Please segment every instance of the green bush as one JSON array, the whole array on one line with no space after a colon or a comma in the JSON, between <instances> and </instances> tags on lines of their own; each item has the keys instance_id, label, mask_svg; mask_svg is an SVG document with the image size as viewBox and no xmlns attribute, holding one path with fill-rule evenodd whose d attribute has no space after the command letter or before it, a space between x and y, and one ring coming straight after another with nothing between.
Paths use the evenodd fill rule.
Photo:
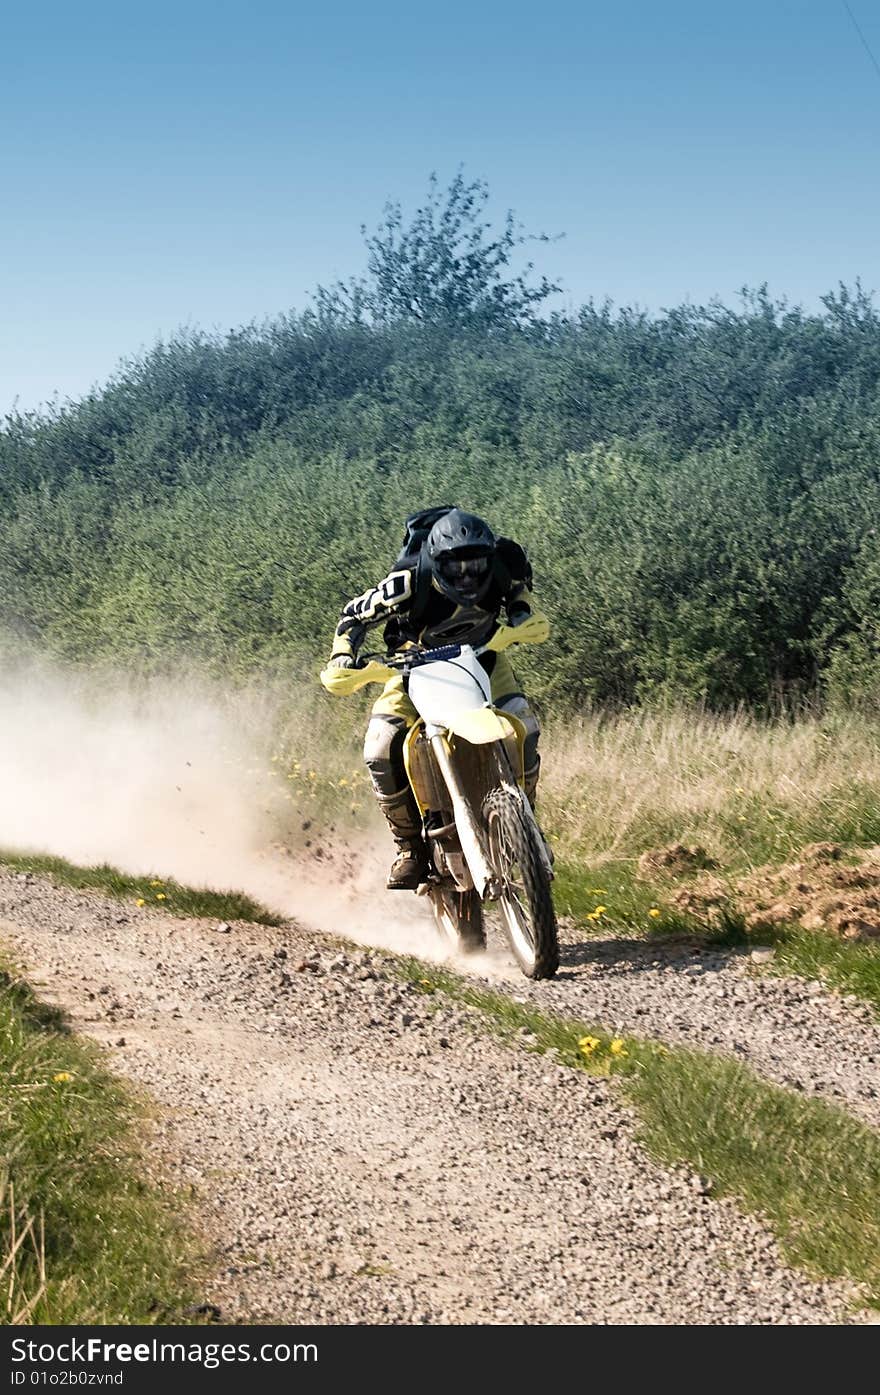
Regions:
<instances>
[{"instance_id":1,"label":"green bush","mask_svg":"<svg viewBox=\"0 0 880 1395\"><path fill-rule=\"evenodd\" d=\"M594 303L568 314L537 314L555 287L514 275L509 262L522 237L510 219L498 235L480 221L486 189L458 177L443 200L435 188L408 228L393 205L369 245L369 277L318 294L315 310L221 336L188 332L123 365L109 385L80 402L8 419L0 435L0 625L9 637L62 655L171 664L182 650L224 673L301 665L326 649L342 601L380 578L396 553L406 512L448 498L478 511L530 548L539 600L556 622L554 643L522 665L533 689L559 705L696 701L712 707L777 707L824 691L843 702L873 698L878 692L878 554L875 529L880 507L880 317L859 287L829 295L817 314L773 302L764 290L744 295L740 307L680 307L656 316Z\"/></svg>"}]
</instances>

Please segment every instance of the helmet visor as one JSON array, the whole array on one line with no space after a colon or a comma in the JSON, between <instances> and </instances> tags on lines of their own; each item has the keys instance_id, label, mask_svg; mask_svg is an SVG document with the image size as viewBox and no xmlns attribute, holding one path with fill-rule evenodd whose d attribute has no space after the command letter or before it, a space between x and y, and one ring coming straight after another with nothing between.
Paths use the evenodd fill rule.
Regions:
<instances>
[{"instance_id":1,"label":"helmet visor","mask_svg":"<svg viewBox=\"0 0 880 1395\"><path fill-rule=\"evenodd\" d=\"M488 578L490 567L490 558L486 555L473 555L468 557L441 557L437 559L437 567L441 577L449 587L465 597L476 597L482 590Z\"/></svg>"}]
</instances>

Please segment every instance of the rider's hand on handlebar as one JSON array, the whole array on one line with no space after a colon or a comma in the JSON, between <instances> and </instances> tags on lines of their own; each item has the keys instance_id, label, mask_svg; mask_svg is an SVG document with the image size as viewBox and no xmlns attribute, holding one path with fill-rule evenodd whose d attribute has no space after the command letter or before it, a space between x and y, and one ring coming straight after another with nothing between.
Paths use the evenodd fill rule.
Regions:
<instances>
[{"instance_id":1,"label":"rider's hand on handlebar","mask_svg":"<svg viewBox=\"0 0 880 1395\"><path fill-rule=\"evenodd\" d=\"M515 628L531 618L532 613L530 609L526 608L521 610L516 610L512 615L508 615L507 623L510 628Z\"/></svg>"},{"instance_id":2,"label":"rider's hand on handlebar","mask_svg":"<svg viewBox=\"0 0 880 1395\"><path fill-rule=\"evenodd\" d=\"M347 653L341 653L331 656L327 666L329 668L352 669L361 667L362 665L354 655Z\"/></svg>"}]
</instances>

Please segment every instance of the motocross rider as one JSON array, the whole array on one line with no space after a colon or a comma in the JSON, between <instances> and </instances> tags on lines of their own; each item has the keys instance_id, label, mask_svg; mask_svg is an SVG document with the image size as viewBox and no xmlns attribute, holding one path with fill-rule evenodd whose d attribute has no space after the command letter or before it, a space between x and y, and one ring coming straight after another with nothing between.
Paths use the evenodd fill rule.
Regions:
<instances>
[{"instance_id":1,"label":"motocross rider","mask_svg":"<svg viewBox=\"0 0 880 1395\"><path fill-rule=\"evenodd\" d=\"M513 540L497 536L483 519L448 505L411 515L407 520L407 540L394 569L378 585L345 604L332 646L330 665L345 668L358 666L358 652L369 627L385 622L384 641L391 653L415 642L430 648L453 643L484 644L497 628L502 608L511 627L520 624L531 615L529 599L533 573L524 549ZM406 776L403 757L404 739L418 716L404 689L403 676L398 674L389 680L373 707L363 752L378 801L399 850L386 882L389 889L415 889L426 877L429 866L420 813ZM526 795L534 807L540 762L538 751L539 724L518 684L506 653L481 654L480 662L490 676L493 705L516 716L526 727L524 783Z\"/></svg>"}]
</instances>

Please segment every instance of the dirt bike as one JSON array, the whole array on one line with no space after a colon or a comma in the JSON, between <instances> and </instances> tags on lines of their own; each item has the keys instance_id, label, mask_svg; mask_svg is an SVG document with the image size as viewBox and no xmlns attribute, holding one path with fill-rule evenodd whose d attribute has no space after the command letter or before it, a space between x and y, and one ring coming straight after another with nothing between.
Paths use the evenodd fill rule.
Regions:
<instances>
[{"instance_id":1,"label":"dirt bike","mask_svg":"<svg viewBox=\"0 0 880 1395\"><path fill-rule=\"evenodd\" d=\"M404 759L407 776L422 815L430 872L417 893L429 897L439 932L454 950L467 953L485 949L484 903L497 903L512 952L527 978L551 978L559 967L558 934L552 896L553 860L523 789L524 728L515 716L492 707L489 675L478 660L485 651L501 652L514 643L541 643L550 631L546 618L535 614L516 627L500 625L488 642L478 648L456 643L428 649L413 645L392 655L365 655L355 668L326 667L320 681L329 692L347 695L372 682L383 682L401 672L410 699L420 716L405 739Z\"/></svg>"}]
</instances>

